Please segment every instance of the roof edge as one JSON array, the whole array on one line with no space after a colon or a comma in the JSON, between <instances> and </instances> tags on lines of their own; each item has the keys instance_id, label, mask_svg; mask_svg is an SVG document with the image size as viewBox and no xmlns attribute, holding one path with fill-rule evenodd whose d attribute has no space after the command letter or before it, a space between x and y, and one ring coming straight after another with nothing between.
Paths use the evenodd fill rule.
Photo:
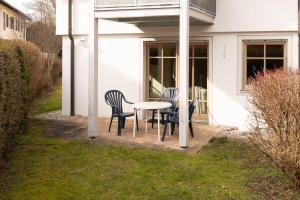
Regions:
<instances>
[{"instance_id":1,"label":"roof edge","mask_svg":"<svg viewBox=\"0 0 300 200\"><path fill-rule=\"evenodd\" d=\"M26 20L32 21L32 19L26 14L18 9L7 2L3 0L0 0L0 3L2 3L6 6L18 13L22 15L26 18L28 19Z\"/></svg>"}]
</instances>

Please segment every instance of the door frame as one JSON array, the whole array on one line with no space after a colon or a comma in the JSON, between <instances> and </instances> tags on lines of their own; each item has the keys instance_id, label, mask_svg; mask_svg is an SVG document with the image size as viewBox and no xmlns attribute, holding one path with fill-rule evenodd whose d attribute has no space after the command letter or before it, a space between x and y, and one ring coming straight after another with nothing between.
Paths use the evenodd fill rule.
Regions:
<instances>
[{"instance_id":1,"label":"door frame","mask_svg":"<svg viewBox=\"0 0 300 200\"><path fill-rule=\"evenodd\" d=\"M145 94L146 94L144 98L145 100L149 100L149 83L150 67L149 67L150 65L149 60L150 62L149 55L149 45L153 45L160 46L171 44L176 46L176 57L175 55L176 63L175 70L176 72L175 87L179 87L178 81L179 79L179 53L178 42L146 42L145 44L146 58L145 56L146 64L146 70L145 84L144 82L145 88ZM162 72L161 76L163 77L163 69L162 67ZM166 59L168 59L167 57ZM154 99L153 97L152 99ZM162 64L163 66L163 63Z\"/></svg>"},{"instance_id":2,"label":"door frame","mask_svg":"<svg viewBox=\"0 0 300 200\"><path fill-rule=\"evenodd\" d=\"M140 100L144 101L148 100L149 91L148 90L149 83L148 79L149 75L148 68L148 45L149 43L156 44L154 43L161 44L170 43L175 44L179 44L179 37L164 37L160 38L160 37L151 38L140 38L141 50L142 48L141 54L141 58L140 62L143 67L140 73ZM207 92L208 110L208 125L214 125L215 121L213 115L213 36L200 36L194 37L190 36L190 44L199 43L204 43L208 44L208 67L207 86L208 94ZM180 57L179 56L179 52L177 52L178 58L177 59L177 65L178 65ZM180 74L178 73L176 78L179 79ZM177 71L179 66L176 65ZM177 51L180 49L177 47ZM178 83L176 81L176 86Z\"/></svg>"}]
</instances>

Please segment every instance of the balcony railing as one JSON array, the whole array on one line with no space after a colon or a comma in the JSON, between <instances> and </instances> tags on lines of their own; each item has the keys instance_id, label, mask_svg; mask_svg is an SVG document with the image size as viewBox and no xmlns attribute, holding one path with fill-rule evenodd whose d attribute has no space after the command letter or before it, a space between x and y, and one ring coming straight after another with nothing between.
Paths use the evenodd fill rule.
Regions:
<instances>
[{"instance_id":1,"label":"balcony railing","mask_svg":"<svg viewBox=\"0 0 300 200\"><path fill-rule=\"evenodd\" d=\"M205 11L211 14L216 15L216 0L190 0L190 4L192 7L196 7L197 8Z\"/></svg>"},{"instance_id":2,"label":"balcony railing","mask_svg":"<svg viewBox=\"0 0 300 200\"><path fill-rule=\"evenodd\" d=\"M138 7L157 6L170 6L175 5L179 6L180 0L96 0L96 7L101 8L110 8L110 9L126 7ZM192 8L195 8L208 12L209 14L216 15L216 0L190 0L190 4Z\"/></svg>"}]
</instances>

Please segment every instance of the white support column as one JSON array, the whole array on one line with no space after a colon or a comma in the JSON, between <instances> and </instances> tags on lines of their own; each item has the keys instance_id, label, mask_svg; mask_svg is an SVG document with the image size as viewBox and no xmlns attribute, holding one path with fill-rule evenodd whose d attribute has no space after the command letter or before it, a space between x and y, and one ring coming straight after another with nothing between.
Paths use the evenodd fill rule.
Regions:
<instances>
[{"instance_id":1,"label":"white support column","mask_svg":"<svg viewBox=\"0 0 300 200\"><path fill-rule=\"evenodd\" d=\"M88 134L89 138L93 138L97 137L98 125L98 18L95 18L94 9L94 1L90 0L92 5L91 6L92 11L90 19L89 45L89 95L88 116Z\"/></svg>"},{"instance_id":2,"label":"white support column","mask_svg":"<svg viewBox=\"0 0 300 200\"><path fill-rule=\"evenodd\" d=\"M180 67L179 72L180 76L179 85L180 92L179 105L179 118L180 122L179 131L179 143L180 147L185 148L188 146L188 115L189 81L189 0L180 0Z\"/></svg>"}]
</instances>

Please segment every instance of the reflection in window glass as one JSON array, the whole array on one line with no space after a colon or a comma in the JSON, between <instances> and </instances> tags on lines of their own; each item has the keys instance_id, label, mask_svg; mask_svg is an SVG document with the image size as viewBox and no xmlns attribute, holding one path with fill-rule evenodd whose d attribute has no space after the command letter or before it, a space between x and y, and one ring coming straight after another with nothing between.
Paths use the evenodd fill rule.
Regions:
<instances>
[{"instance_id":1,"label":"reflection in window glass","mask_svg":"<svg viewBox=\"0 0 300 200\"><path fill-rule=\"evenodd\" d=\"M195 59L194 79L194 83L195 87L199 87L207 89L207 75L208 77L207 70L207 59Z\"/></svg>"},{"instance_id":2,"label":"reflection in window glass","mask_svg":"<svg viewBox=\"0 0 300 200\"><path fill-rule=\"evenodd\" d=\"M159 44L157 45L153 45L149 46L149 54L150 58L149 63L149 98L159 98L164 88L172 87L176 87L176 58L177 60L176 53L176 44Z\"/></svg>"},{"instance_id":3,"label":"reflection in window glass","mask_svg":"<svg viewBox=\"0 0 300 200\"><path fill-rule=\"evenodd\" d=\"M284 64L284 60L282 59L283 60L279 59L267 59L266 62L266 70L276 70L282 68Z\"/></svg>"},{"instance_id":4,"label":"reflection in window glass","mask_svg":"<svg viewBox=\"0 0 300 200\"><path fill-rule=\"evenodd\" d=\"M176 45L164 45L163 50L164 57L175 57L176 55Z\"/></svg>"},{"instance_id":5,"label":"reflection in window glass","mask_svg":"<svg viewBox=\"0 0 300 200\"><path fill-rule=\"evenodd\" d=\"M164 59L163 72L163 87L165 88L172 87L176 87L176 59Z\"/></svg>"},{"instance_id":6,"label":"reflection in window glass","mask_svg":"<svg viewBox=\"0 0 300 200\"><path fill-rule=\"evenodd\" d=\"M284 45L267 45L266 48L266 56L269 57L279 57L283 58L284 56Z\"/></svg>"},{"instance_id":7,"label":"reflection in window glass","mask_svg":"<svg viewBox=\"0 0 300 200\"><path fill-rule=\"evenodd\" d=\"M247 57L264 57L264 45L247 45Z\"/></svg>"},{"instance_id":8,"label":"reflection in window glass","mask_svg":"<svg viewBox=\"0 0 300 200\"><path fill-rule=\"evenodd\" d=\"M193 64L193 59L190 59L189 62L189 88L193 86L192 82L193 80L193 76L192 78L193 73L192 69L193 70L192 68Z\"/></svg>"},{"instance_id":9,"label":"reflection in window glass","mask_svg":"<svg viewBox=\"0 0 300 200\"><path fill-rule=\"evenodd\" d=\"M249 80L254 79L257 74L263 72L264 70L264 60L262 59L249 59L251 60L247 60L247 80L249 83Z\"/></svg>"},{"instance_id":10,"label":"reflection in window glass","mask_svg":"<svg viewBox=\"0 0 300 200\"><path fill-rule=\"evenodd\" d=\"M150 56L151 57L156 57L160 56L160 52L158 47L153 46L149 48Z\"/></svg>"},{"instance_id":11,"label":"reflection in window glass","mask_svg":"<svg viewBox=\"0 0 300 200\"><path fill-rule=\"evenodd\" d=\"M244 83L245 84L249 83L249 80L254 79L255 77L258 73L262 73L268 70L274 70L279 69L284 67L285 61L285 56L284 58L285 52L285 46L284 42L280 43L273 43L266 41L261 42L263 43L253 44L246 44L246 62L245 60L246 66L246 79Z\"/></svg>"},{"instance_id":12,"label":"reflection in window glass","mask_svg":"<svg viewBox=\"0 0 300 200\"><path fill-rule=\"evenodd\" d=\"M193 52L189 54L194 56L190 57L189 82L189 100L196 99L201 100L198 102L199 104L197 107L197 113L202 113L202 114L206 113L207 109L205 101L207 100L207 97L203 96L202 93L203 92L207 90L207 86L208 66L208 45L204 44L199 45L195 44L197 45L191 45L190 50L191 48ZM200 105L201 103L202 107ZM202 109L199 108L201 107Z\"/></svg>"},{"instance_id":13,"label":"reflection in window glass","mask_svg":"<svg viewBox=\"0 0 300 200\"><path fill-rule=\"evenodd\" d=\"M208 54L207 51L208 50L207 45L195 45L195 51L194 55L195 53L194 57L207 57Z\"/></svg>"},{"instance_id":14,"label":"reflection in window glass","mask_svg":"<svg viewBox=\"0 0 300 200\"><path fill-rule=\"evenodd\" d=\"M150 59L149 74L149 97L152 98L158 98L160 95L162 91L161 74L161 60L159 59Z\"/></svg>"}]
</instances>

